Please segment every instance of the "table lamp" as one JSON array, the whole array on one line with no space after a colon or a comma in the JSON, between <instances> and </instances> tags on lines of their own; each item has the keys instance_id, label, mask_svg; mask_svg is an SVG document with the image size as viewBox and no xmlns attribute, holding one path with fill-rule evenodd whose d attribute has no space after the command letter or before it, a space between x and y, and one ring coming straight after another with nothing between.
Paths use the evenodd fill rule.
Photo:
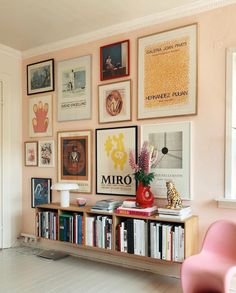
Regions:
<instances>
[{"instance_id":1,"label":"table lamp","mask_svg":"<svg viewBox=\"0 0 236 293\"><path fill-rule=\"evenodd\" d=\"M69 207L70 203L70 199L69 195L70 195L69 191L72 190L78 190L79 188L78 184L74 183L67 183L57 182L51 186L51 189L54 190L60 191L60 201L61 207Z\"/></svg>"}]
</instances>

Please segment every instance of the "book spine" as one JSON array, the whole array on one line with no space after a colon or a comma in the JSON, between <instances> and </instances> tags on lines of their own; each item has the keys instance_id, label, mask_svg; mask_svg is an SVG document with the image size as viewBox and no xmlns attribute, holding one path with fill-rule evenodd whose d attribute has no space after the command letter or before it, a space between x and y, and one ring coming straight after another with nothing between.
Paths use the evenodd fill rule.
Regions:
<instances>
[{"instance_id":1,"label":"book spine","mask_svg":"<svg viewBox=\"0 0 236 293\"><path fill-rule=\"evenodd\" d=\"M125 210L121 210L117 209L116 212L117 214L130 215L145 216L150 216L154 213L152 212L137 211Z\"/></svg>"}]
</instances>

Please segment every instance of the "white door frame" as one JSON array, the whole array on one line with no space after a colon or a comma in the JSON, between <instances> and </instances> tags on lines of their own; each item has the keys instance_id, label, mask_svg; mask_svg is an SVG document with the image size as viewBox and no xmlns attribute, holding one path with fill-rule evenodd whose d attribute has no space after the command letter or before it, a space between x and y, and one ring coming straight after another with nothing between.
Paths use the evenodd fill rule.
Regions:
<instances>
[{"instance_id":1,"label":"white door frame","mask_svg":"<svg viewBox=\"0 0 236 293\"><path fill-rule=\"evenodd\" d=\"M3 175L2 168L2 132L3 128L2 121L2 116L3 98L3 83L0 79L0 249L4 248L3 247L3 208L3 186L2 173Z\"/></svg>"}]
</instances>

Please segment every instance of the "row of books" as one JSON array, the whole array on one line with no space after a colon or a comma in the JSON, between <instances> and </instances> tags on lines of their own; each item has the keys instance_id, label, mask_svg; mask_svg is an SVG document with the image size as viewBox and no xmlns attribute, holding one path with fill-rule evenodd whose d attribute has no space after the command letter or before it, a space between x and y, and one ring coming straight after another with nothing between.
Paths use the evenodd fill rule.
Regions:
<instances>
[{"instance_id":1,"label":"row of books","mask_svg":"<svg viewBox=\"0 0 236 293\"><path fill-rule=\"evenodd\" d=\"M98 215L99 216L92 216L86 217L86 237L85 241L86 245L101 248L107 249L111 249L112 247L112 219L111 217Z\"/></svg>"},{"instance_id":2,"label":"row of books","mask_svg":"<svg viewBox=\"0 0 236 293\"><path fill-rule=\"evenodd\" d=\"M84 233L83 228L83 215L81 214L76 213L70 214L64 213L59 216L59 239L62 241L69 242L77 244L83 244L83 237Z\"/></svg>"},{"instance_id":3,"label":"row of books","mask_svg":"<svg viewBox=\"0 0 236 293\"><path fill-rule=\"evenodd\" d=\"M58 213L49 211L43 211L37 213L37 220L36 218L37 226L37 233L39 237L42 237L53 240L57 240L58 238L58 230L57 225L58 217Z\"/></svg>"},{"instance_id":4,"label":"row of books","mask_svg":"<svg viewBox=\"0 0 236 293\"><path fill-rule=\"evenodd\" d=\"M130 218L123 221L117 225L116 234L117 232L117 250L123 252L160 259L166 260L170 260L174 261L179 262L183 261L184 257L184 229L183 225L167 224L155 222L139 219L134 219Z\"/></svg>"}]
</instances>

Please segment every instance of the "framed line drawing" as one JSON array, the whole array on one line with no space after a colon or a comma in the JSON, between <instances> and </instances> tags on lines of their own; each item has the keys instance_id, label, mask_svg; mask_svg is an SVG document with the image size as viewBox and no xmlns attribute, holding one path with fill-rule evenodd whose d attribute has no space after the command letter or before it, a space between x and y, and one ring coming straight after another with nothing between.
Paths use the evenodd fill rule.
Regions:
<instances>
[{"instance_id":1,"label":"framed line drawing","mask_svg":"<svg viewBox=\"0 0 236 293\"><path fill-rule=\"evenodd\" d=\"M152 35L143 37L138 39L138 119L142 119L177 116L184 115L193 115L197 113L197 24L190 25L162 32Z\"/></svg>"},{"instance_id":2,"label":"framed line drawing","mask_svg":"<svg viewBox=\"0 0 236 293\"><path fill-rule=\"evenodd\" d=\"M24 144L25 162L25 166L37 166L38 164L38 145L37 141L26 141Z\"/></svg>"},{"instance_id":3,"label":"framed line drawing","mask_svg":"<svg viewBox=\"0 0 236 293\"><path fill-rule=\"evenodd\" d=\"M52 180L49 178L31 178L31 207L34 208L38 205L51 203L52 194L51 189L51 184Z\"/></svg>"},{"instance_id":4,"label":"framed line drawing","mask_svg":"<svg viewBox=\"0 0 236 293\"><path fill-rule=\"evenodd\" d=\"M58 64L58 120L59 121L82 120L91 118L91 55L87 55L72 59L60 61Z\"/></svg>"},{"instance_id":5,"label":"framed line drawing","mask_svg":"<svg viewBox=\"0 0 236 293\"><path fill-rule=\"evenodd\" d=\"M121 82L105 84L103 85L99 85L99 90L98 94L99 102L99 123L104 123L124 121L131 121L131 90L130 86L131 82L130 80L126 80Z\"/></svg>"},{"instance_id":6,"label":"framed line drawing","mask_svg":"<svg viewBox=\"0 0 236 293\"><path fill-rule=\"evenodd\" d=\"M166 181L171 181L174 183L177 190L180 194L182 199L191 199L191 190L190 186L191 172L190 150L191 144L191 122L179 122L175 123L164 123L152 125L143 125L141 128L141 142L148 141L158 152L158 160L156 168L151 168L151 172L155 173L154 181L150 185L155 197L166 197Z\"/></svg>"},{"instance_id":7,"label":"framed line drawing","mask_svg":"<svg viewBox=\"0 0 236 293\"><path fill-rule=\"evenodd\" d=\"M111 79L128 76L130 73L130 65L129 56L130 52L129 45L130 44L129 40L125 40L123 41L114 43L104 46L103 45L100 49L100 79L101 81Z\"/></svg>"},{"instance_id":8,"label":"framed line drawing","mask_svg":"<svg viewBox=\"0 0 236 293\"><path fill-rule=\"evenodd\" d=\"M54 59L51 59L43 61L27 65L27 94L30 95L47 92L54 91Z\"/></svg>"},{"instance_id":9,"label":"framed line drawing","mask_svg":"<svg viewBox=\"0 0 236 293\"><path fill-rule=\"evenodd\" d=\"M133 175L133 171L129 164L129 152L132 148L137 158L137 126L130 126L128 127L106 128L100 129L96 129L96 193L99 194L136 196L136 183Z\"/></svg>"},{"instance_id":10,"label":"framed line drawing","mask_svg":"<svg viewBox=\"0 0 236 293\"><path fill-rule=\"evenodd\" d=\"M77 183L79 186L78 192L87 193L92 193L92 166L91 159L92 137L92 130L81 130L79 131L58 132L58 181L63 182L68 182L68 181Z\"/></svg>"},{"instance_id":11,"label":"framed line drawing","mask_svg":"<svg viewBox=\"0 0 236 293\"><path fill-rule=\"evenodd\" d=\"M52 108L52 97L51 95L47 95L45 96L33 97L29 99L29 136L32 137L43 137L52 136L52 123L53 125L52 113L53 109Z\"/></svg>"},{"instance_id":12,"label":"framed line drawing","mask_svg":"<svg viewBox=\"0 0 236 293\"><path fill-rule=\"evenodd\" d=\"M38 166L41 167L54 167L54 141L52 140L50 141L39 141L38 144Z\"/></svg>"}]
</instances>

